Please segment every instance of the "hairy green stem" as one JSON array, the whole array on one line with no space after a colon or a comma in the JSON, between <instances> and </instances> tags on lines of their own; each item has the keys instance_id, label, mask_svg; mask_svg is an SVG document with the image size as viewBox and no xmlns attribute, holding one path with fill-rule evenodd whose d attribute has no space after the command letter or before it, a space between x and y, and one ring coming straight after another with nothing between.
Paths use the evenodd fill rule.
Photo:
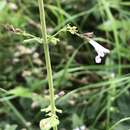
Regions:
<instances>
[{"instance_id":1,"label":"hairy green stem","mask_svg":"<svg viewBox=\"0 0 130 130\"><path fill-rule=\"evenodd\" d=\"M55 97L54 92L53 81L52 72L51 63L50 59L49 48L47 40L47 33L46 26L45 15L44 4L43 0L38 0L40 14L41 28L42 35L43 41L43 45L45 57L47 72L47 76L49 88L50 98L51 114L54 115L56 115L55 102ZM57 130L57 127L54 127L53 130Z\"/></svg>"}]
</instances>

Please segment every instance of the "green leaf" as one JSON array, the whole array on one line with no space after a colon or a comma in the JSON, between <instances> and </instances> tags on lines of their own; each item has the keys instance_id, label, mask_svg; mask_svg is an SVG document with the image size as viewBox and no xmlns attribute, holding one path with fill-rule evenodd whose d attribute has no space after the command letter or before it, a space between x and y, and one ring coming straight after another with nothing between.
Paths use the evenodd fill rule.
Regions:
<instances>
[{"instance_id":1,"label":"green leaf","mask_svg":"<svg viewBox=\"0 0 130 130\"><path fill-rule=\"evenodd\" d=\"M16 130L17 126L18 125L10 125L8 124L6 125L4 130Z\"/></svg>"},{"instance_id":2,"label":"green leaf","mask_svg":"<svg viewBox=\"0 0 130 130\"><path fill-rule=\"evenodd\" d=\"M15 96L26 97L32 97L32 94L29 90L29 89L19 86L20 87L17 87L13 89L9 90L9 93L15 95Z\"/></svg>"},{"instance_id":3,"label":"green leaf","mask_svg":"<svg viewBox=\"0 0 130 130\"><path fill-rule=\"evenodd\" d=\"M129 20L125 21L127 20L123 20L119 21L119 20L110 21L111 20L107 21L102 24L98 26L98 29L105 31L109 31L108 32L113 30L113 27L111 27L115 25L115 28L118 29L125 28L123 29L128 29L130 26L130 21Z\"/></svg>"},{"instance_id":4,"label":"green leaf","mask_svg":"<svg viewBox=\"0 0 130 130\"><path fill-rule=\"evenodd\" d=\"M40 126L41 130L49 130L54 127L55 127L59 124L59 120L54 116L44 119L43 118L40 122Z\"/></svg>"},{"instance_id":5,"label":"green leaf","mask_svg":"<svg viewBox=\"0 0 130 130\"><path fill-rule=\"evenodd\" d=\"M31 39L26 39L22 42L25 43L30 43L37 42L41 44L42 42L43 41L39 38L29 38Z\"/></svg>"},{"instance_id":6,"label":"green leaf","mask_svg":"<svg viewBox=\"0 0 130 130\"><path fill-rule=\"evenodd\" d=\"M81 126L83 123L83 118L78 116L75 112L72 117L73 127L74 128Z\"/></svg>"}]
</instances>

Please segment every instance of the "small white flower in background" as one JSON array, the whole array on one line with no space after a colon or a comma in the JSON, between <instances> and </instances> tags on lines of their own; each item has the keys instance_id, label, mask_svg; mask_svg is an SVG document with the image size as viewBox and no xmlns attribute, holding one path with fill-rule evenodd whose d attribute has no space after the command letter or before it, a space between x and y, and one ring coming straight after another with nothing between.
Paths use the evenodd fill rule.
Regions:
<instances>
[{"instance_id":1,"label":"small white flower in background","mask_svg":"<svg viewBox=\"0 0 130 130\"><path fill-rule=\"evenodd\" d=\"M34 68L32 71L33 73L38 74L41 72L40 68Z\"/></svg>"},{"instance_id":2,"label":"small white flower in background","mask_svg":"<svg viewBox=\"0 0 130 130\"><path fill-rule=\"evenodd\" d=\"M31 108L34 109L39 106L38 102L34 101L33 101L31 105Z\"/></svg>"},{"instance_id":3,"label":"small white flower in background","mask_svg":"<svg viewBox=\"0 0 130 130\"><path fill-rule=\"evenodd\" d=\"M37 58L38 59L33 59L33 62L38 65L42 65L42 63L43 63L41 59Z\"/></svg>"},{"instance_id":4,"label":"small white flower in background","mask_svg":"<svg viewBox=\"0 0 130 130\"><path fill-rule=\"evenodd\" d=\"M39 58L39 53L35 52L32 57L35 58L33 59Z\"/></svg>"},{"instance_id":5,"label":"small white flower in background","mask_svg":"<svg viewBox=\"0 0 130 130\"><path fill-rule=\"evenodd\" d=\"M26 128L22 128L21 130L28 130Z\"/></svg>"},{"instance_id":6,"label":"small white flower in background","mask_svg":"<svg viewBox=\"0 0 130 130\"><path fill-rule=\"evenodd\" d=\"M115 73L113 71L111 74L111 78L114 78L115 77Z\"/></svg>"},{"instance_id":7,"label":"small white flower in background","mask_svg":"<svg viewBox=\"0 0 130 130\"><path fill-rule=\"evenodd\" d=\"M14 57L19 57L21 55L20 52L15 52L14 55Z\"/></svg>"},{"instance_id":8,"label":"small white flower in background","mask_svg":"<svg viewBox=\"0 0 130 130\"><path fill-rule=\"evenodd\" d=\"M102 60L101 58L103 58L105 55L106 54L110 53L110 50L107 49L102 46L95 41L89 38L88 39L89 43L93 46L97 53L98 54L95 58L96 63L101 63L101 59Z\"/></svg>"},{"instance_id":9,"label":"small white flower in background","mask_svg":"<svg viewBox=\"0 0 130 130\"><path fill-rule=\"evenodd\" d=\"M74 129L72 130L80 130L78 127Z\"/></svg>"},{"instance_id":10,"label":"small white flower in background","mask_svg":"<svg viewBox=\"0 0 130 130\"><path fill-rule=\"evenodd\" d=\"M19 50L19 55L30 54L34 51L33 50L22 45L18 45L20 46L17 46L18 52Z\"/></svg>"},{"instance_id":11,"label":"small white flower in background","mask_svg":"<svg viewBox=\"0 0 130 130\"><path fill-rule=\"evenodd\" d=\"M86 130L86 126L84 125L83 125L79 128L82 130Z\"/></svg>"},{"instance_id":12,"label":"small white flower in background","mask_svg":"<svg viewBox=\"0 0 130 130\"><path fill-rule=\"evenodd\" d=\"M84 125L81 126L74 129L72 130L87 130L86 126Z\"/></svg>"},{"instance_id":13,"label":"small white flower in background","mask_svg":"<svg viewBox=\"0 0 130 130\"><path fill-rule=\"evenodd\" d=\"M24 70L22 73L22 76L25 77L31 76L32 72L28 70Z\"/></svg>"},{"instance_id":14,"label":"small white flower in background","mask_svg":"<svg viewBox=\"0 0 130 130\"><path fill-rule=\"evenodd\" d=\"M16 63L20 61L20 59L16 58L14 58L13 61L13 63Z\"/></svg>"},{"instance_id":15,"label":"small white flower in background","mask_svg":"<svg viewBox=\"0 0 130 130\"><path fill-rule=\"evenodd\" d=\"M22 128L21 130L28 130L26 128Z\"/></svg>"},{"instance_id":16,"label":"small white flower in background","mask_svg":"<svg viewBox=\"0 0 130 130\"><path fill-rule=\"evenodd\" d=\"M31 126L31 122L26 122L26 126Z\"/></svg>"},{"instance_id":17,"label":"small white flower in background","mask_svg":"<svg viewBox=\"0 0 130 130\"><path fill-rule=\"evenodd\" d=\"M8 4L10 9L14 11L15 11L19 8L18 7L15 3L10 3Z\"/></svg>"}]
</instances>

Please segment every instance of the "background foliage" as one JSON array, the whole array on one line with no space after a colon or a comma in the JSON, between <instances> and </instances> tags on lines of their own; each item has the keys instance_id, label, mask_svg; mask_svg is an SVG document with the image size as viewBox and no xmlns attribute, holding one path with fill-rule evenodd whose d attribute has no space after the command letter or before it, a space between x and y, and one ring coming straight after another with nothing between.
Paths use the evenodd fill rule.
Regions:
<instances>
[{"instance_id":1,"label":"background foliage","mask_svg":"<svg viewBox=\"0 0 130 130\"><path fill-rule=\"evenodd\" d=\"M109 130L115 123L130 116L130 94L129 90L130 84L130 77L129 73L130 67L130 58L129 54L130 46L130 15L129 10L130 2L127 0L53 0L45 0L46 17L48 34L53 34L69 23L78 27L81 33L90 32L94 32L96 40L105 47L110 49L111 53L104 60L101 64L95 64L94 59L96 55L92 47L81 39L68 33L61 33L57 36L60 40L56 46L50 45L51 58L53 69L55 92L58 97L56 102L57 106L63 110L63 113L59 115L60 122L59 129L62 130L69 130L73 129L76 130L84 125L86 130ZM45 63L42 45L32 40L28 42L26 39L33 35L40 37L39 13L37 0L0 0L0 107L0 130L39 130L39 120L44 117L45 114L40 112L40 108L45 108L48 104L48 94ZM127 120L116 125L111 129L116 130L126 130L130 129L130 121ZM26 32L26 35L16 34L19 29Z\"/></svg>"}]
</instances>

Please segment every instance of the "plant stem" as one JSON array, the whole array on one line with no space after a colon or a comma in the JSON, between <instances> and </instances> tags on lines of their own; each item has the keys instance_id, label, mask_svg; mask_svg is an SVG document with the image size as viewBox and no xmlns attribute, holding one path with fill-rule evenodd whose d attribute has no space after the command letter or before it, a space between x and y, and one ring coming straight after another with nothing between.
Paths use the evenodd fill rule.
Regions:
<instances>
[{"instance_id":1,"label":"plant stem","mask_svg":"<svg viewBox=\"0 0 130 130\"><path fill-rule=\"evenodd\" d=\"M50 98L51 114L54 115L56 115L55 102L55 98L54 91L53 82L52 71L50 57L49 48L47 40L47 35L46 26L45 15L44 4L43 0L38 0L40 14L41 28L42 35L43 41L43 45L45 57L47 72L47 76L49 88ZM57 127L54 127L53 130L57 130Z\"/></svg>"}]
</instances>

